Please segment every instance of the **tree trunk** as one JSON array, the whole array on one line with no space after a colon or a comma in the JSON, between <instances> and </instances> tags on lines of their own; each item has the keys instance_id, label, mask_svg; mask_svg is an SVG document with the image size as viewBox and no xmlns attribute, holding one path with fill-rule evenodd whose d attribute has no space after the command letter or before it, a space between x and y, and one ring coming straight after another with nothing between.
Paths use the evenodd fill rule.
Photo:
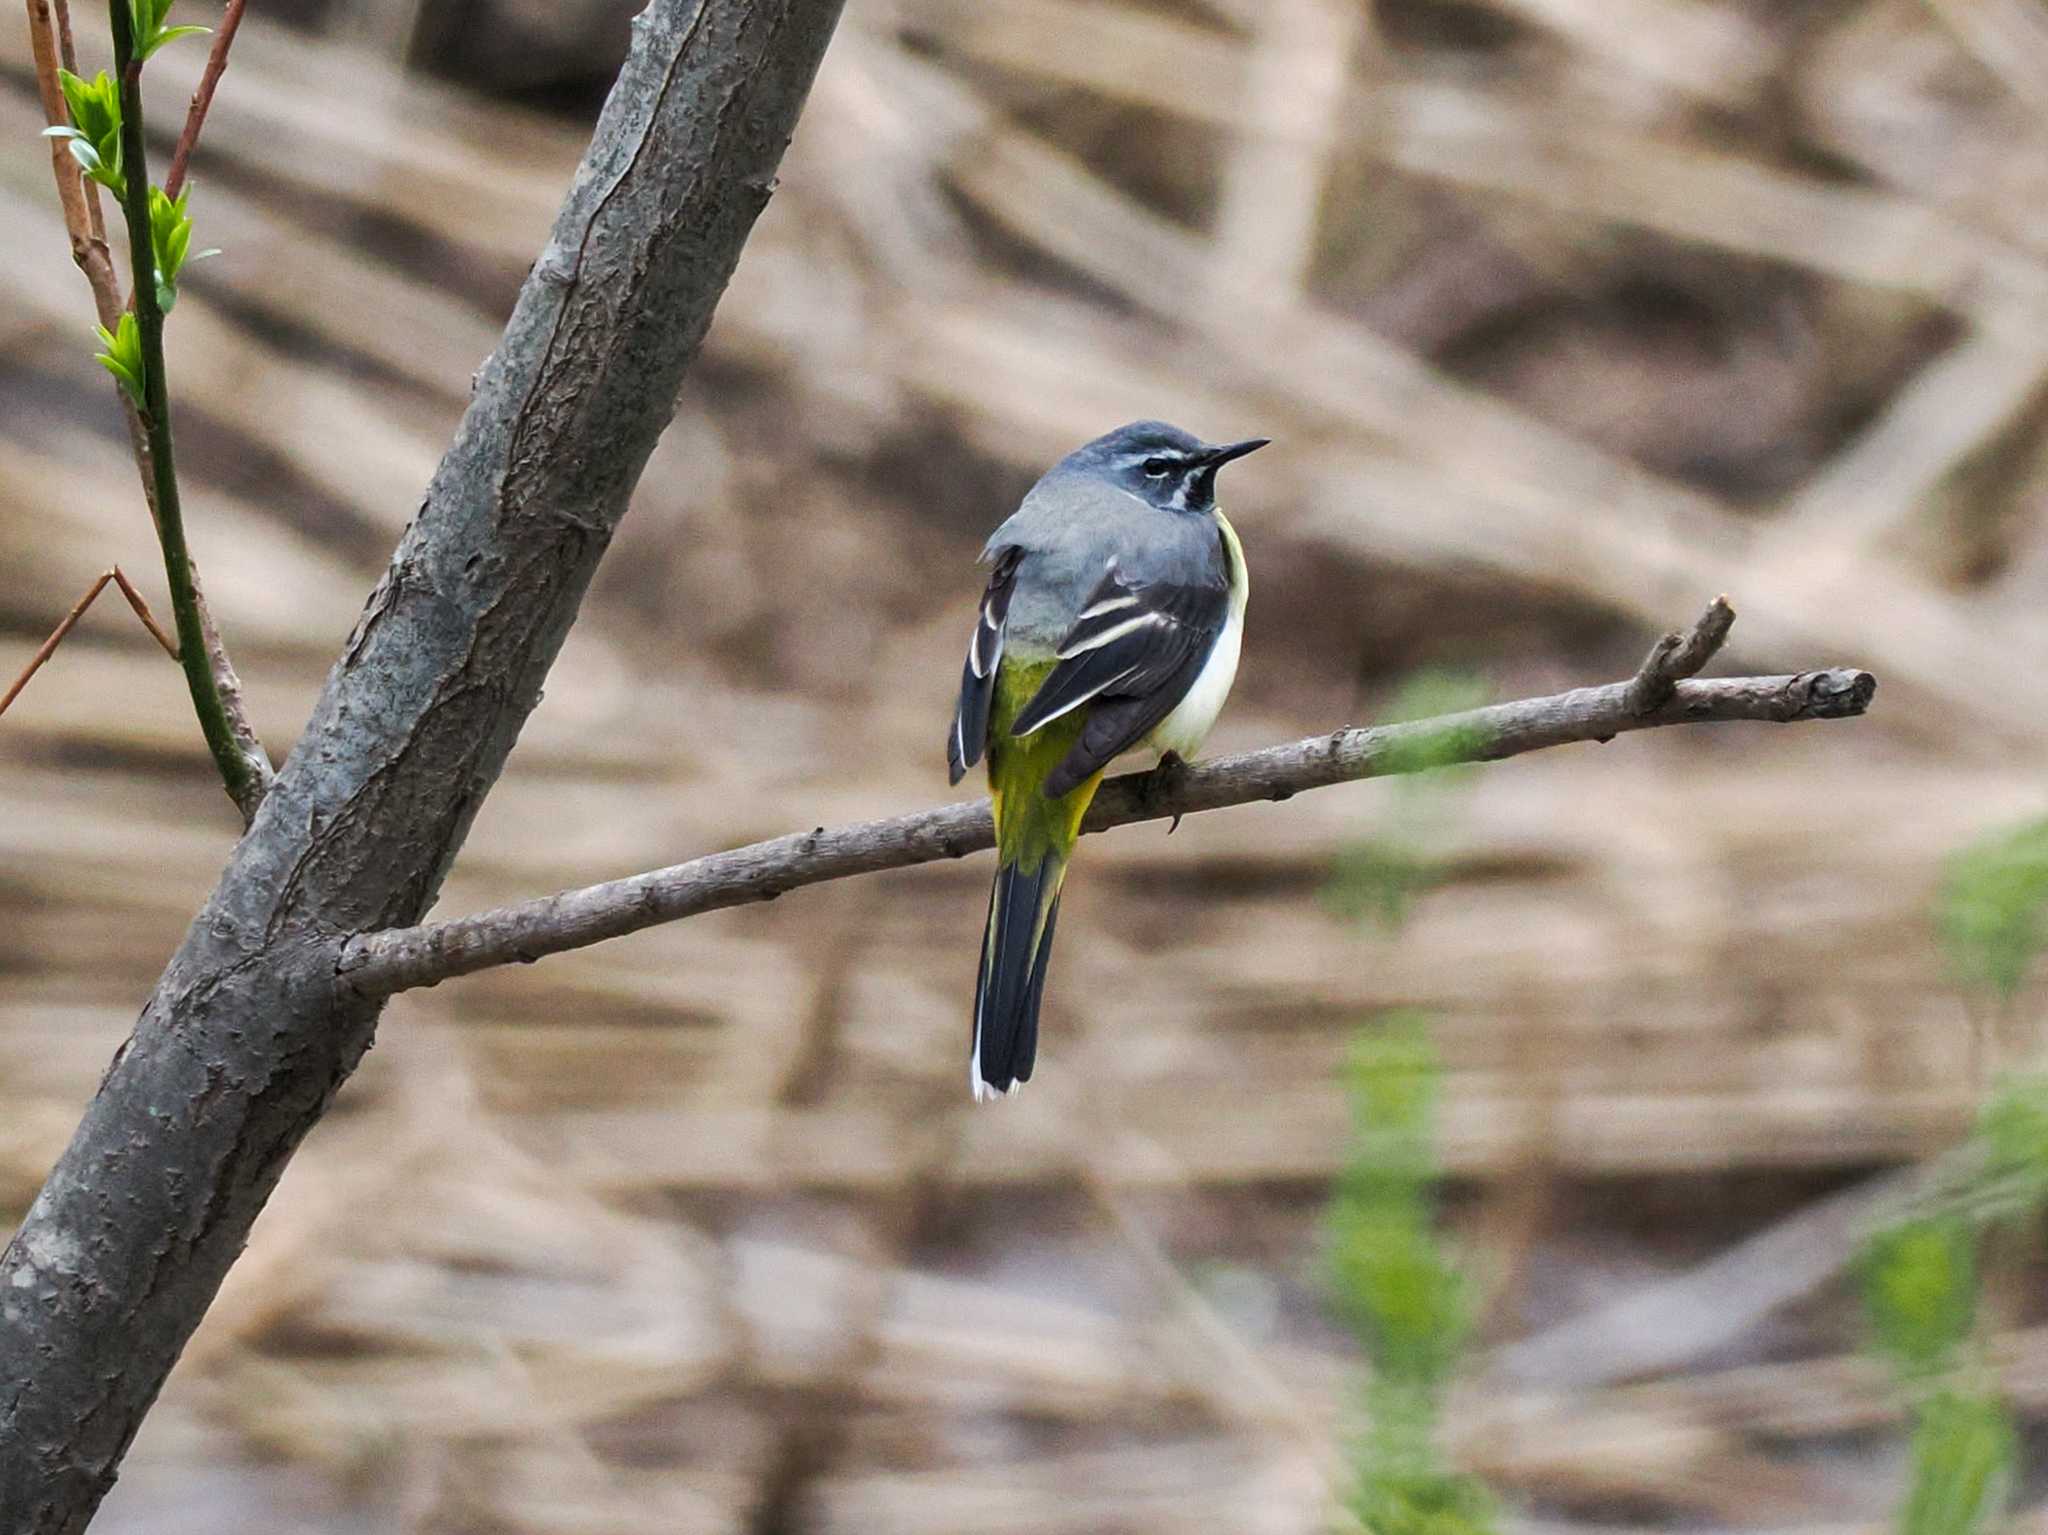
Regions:
<instances>
[{"instance_id":1,"label":"tree trunk","mask_svg":"<svg viewBox=\"0 0 2048 1535\"><path fill-rule=\"evenodd\" d=\"M0 1264L0 1514L10 1535L81 1531L113 1482L121 1458L291 1155L371 1043L379 1005L337 985L333 963L342 936L416 922L427 909L530 710L674 400L773 178L842 0L656 0L645 16L559 218L421 508L355 628L308 725Z\"/></svg>"}]
</instances>

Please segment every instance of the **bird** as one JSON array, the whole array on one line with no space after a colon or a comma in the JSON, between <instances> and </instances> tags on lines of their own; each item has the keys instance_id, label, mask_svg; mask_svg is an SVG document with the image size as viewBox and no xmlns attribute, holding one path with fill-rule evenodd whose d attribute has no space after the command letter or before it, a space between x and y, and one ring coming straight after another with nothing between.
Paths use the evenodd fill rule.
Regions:
<instances>
[{"instance_id":1,"label":"bird","mask_svg":"<svg viewBox=\"0 0 2048 1535\"><path fill-rule=\"evenodd\" d=\"M1044 474L988 540L979 559L990 568L967 655L948 741L949 777L955 786L985 754L999 855L986 918L973 1010L970 1086L978 1103L1013 1092L1033 1075L1041 1000L1064 877L1084 814L1111 760L1136 747L1158 751L1161 771L1173 772L1198 750L1224 705L1239 664L1249 581L1241 540L1215 502L1220 467L1269 443L1265 437L1211 444L1163 421L1140 420L1122 426L1076 449Z\"/></svg>"}]
</instances>

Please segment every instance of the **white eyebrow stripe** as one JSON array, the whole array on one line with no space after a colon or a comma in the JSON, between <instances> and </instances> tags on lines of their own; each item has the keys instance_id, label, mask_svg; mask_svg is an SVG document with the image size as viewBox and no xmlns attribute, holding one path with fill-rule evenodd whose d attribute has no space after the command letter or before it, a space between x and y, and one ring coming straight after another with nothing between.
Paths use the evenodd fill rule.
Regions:
<instances>
[{"instance_id":1,"label":"white eyebrow stripe","mask_svg":"<svg viewBox=\"0 0 2048 1535\"><path fill-rule=\"evenodd\" d=\"M1098 601L1077 615L1077 622L1099 617L1119 610L1137 605L1140 599L1135 595L1126 595Z\"/></svg>"},{"instance_id":2,"label":"white eyebrow stripe","mask_svg":"<svg viewBox=\"0 0 2048 1535\"><path fill-rule=\"evenodd\" d=\"M1172 621L1157 613L1144 613L1114 625L1101 633L1075 643L1056 652L1059 659L1069 660L1090 650L1096 649L1140 628L1167 624Z\"/></svg>"}]
</instances>

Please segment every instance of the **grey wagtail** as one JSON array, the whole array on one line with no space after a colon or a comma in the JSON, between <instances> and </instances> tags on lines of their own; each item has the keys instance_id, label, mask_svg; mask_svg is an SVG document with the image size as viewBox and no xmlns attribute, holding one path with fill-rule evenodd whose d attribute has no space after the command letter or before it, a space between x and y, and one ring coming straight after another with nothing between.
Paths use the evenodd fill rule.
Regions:
<instances>
[{"instance_id":1,"label":"grey wagtail","mask_svg":"<svg viewBox=\"0 0 2048 1535\"><path fill-rule=\"evenodd\" d=\"M1219 466L1267 444L1267 438L1212 445L1165 423L1140 420L1085 444L1047 472L987 542L980 559L992 568L969 649L948 745L950 777L955 785L986 752L1000 860L990 898L975 998L970 1080L977 1101L1012 1091L1033 1074L1039 1012L1063 879L1082 819L1110 761L1129 749L1150 746L1172 763L1197 751L1223 706L1238 666L1249 583L1240 540L1214 501Z\"/></svg>"}]
</instances>

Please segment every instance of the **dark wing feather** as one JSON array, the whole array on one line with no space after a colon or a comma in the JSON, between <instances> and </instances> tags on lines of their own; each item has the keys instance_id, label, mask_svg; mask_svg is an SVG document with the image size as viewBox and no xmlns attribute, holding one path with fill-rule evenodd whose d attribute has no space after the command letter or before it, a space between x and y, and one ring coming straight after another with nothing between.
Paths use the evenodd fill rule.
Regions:
<instances>
[{"instance_id":1,"label":"dark wing feather","mask_svg":"<svg viewBox=\"0 0 2048 1535\"><path fill-rule=\"evenodd\" d=\"M948 742L949 781L956 785L985 749L997 671L1002 651L1005 625L1016 573L1024 551L1013 547L1000 551L982 601L963 672L960 693Z\"/></svg>"},{"instance_id":2,"label":"dark wing feather","mask_svg":"<svg viewBox=\"0 0 2048 1535\"><path fill-rule=\"evenodd\" d=\"M1084 705L1093 705L1080 737L1048 779L1044 791L1054 798L1069 791L1137 742L1171 712L1193 684L1228 619L1228 589L1222 585L1169 583L1127 584L1113 567L1089 598L1058 648L1059 663L1020 713L1011 731L1020 737Z\"/></svg>"}]
</instances>

